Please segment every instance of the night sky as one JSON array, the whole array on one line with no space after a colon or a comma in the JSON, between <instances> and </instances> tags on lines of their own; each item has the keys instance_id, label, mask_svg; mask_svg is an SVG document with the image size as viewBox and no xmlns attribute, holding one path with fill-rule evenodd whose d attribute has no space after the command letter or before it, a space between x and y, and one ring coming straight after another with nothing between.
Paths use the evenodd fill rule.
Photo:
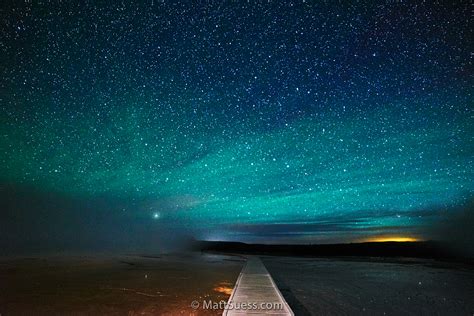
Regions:
<instances>
[{"instance_id":1,"label":"night sky","mask_svg":"<svg viewBox=\"0 0 474 316\"><path fill-rule=\"evenodd\" d=\"M64 3L2 3L0 13L0 150L0 182L2 189L1 228L12 248L37 243L36 250L55 243L65 247L106 243L149 243L151 247L174 234L188 234L198 239L270 242L345 242L390 235L426 238L427 227L441 221L452 208L472 198L474 190L474 155L472 51L473 28L468 0L455 5L397 1L346 4L305 1L188 3L182 4L154 0L138 4L120 3L110 6Z\"/></svg>"}]
</instances>

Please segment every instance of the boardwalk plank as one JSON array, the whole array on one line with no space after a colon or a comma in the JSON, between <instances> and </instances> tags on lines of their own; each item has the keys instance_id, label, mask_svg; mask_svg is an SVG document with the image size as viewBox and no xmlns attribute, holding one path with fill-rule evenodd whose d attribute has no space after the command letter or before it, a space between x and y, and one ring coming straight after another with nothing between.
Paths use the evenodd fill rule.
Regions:
<instances>
[{"instance_id":1,"label":"boardwalk plank","mask_svg":"<svg viewBox=\"0 0 474 316\"><path fill-rule=\"evenodd\" d=\"M252 315L263 315L286 316L294 314L284 299L268 271L258 257L249 257L239 276L227 305L235 308L224 310L223 316ZM257 309L249 308L243 309L244 304L260 307ZM272 308L266 304L273 304Z\"/></svg>"}]
</instances>

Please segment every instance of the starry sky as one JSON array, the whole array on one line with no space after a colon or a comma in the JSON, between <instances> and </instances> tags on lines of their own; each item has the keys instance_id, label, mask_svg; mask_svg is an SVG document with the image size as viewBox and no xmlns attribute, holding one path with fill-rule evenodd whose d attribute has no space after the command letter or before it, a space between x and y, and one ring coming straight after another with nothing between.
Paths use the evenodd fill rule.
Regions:
<instances>
[{"instance_id":1,"label":"starry sky","mask_svg":"<svg viewBox=\"0 0 474 316\"><path fill-rule=\"evenodd\" d=\"M133 4L124 1L115 4L30 2L0 5L0 105L0 183L3 191L1 222L9 243L23 238L24 243L60 240L68 245L75 243L126 240L158 242L162 235L185 233L199 239L259 242L348 242L380 235L424 236L425 228L444 218L448 209L472 198L474 187L474 155L472 51L472 25L468 1L451 4L431 4L408 1L349 3L298 1L175 2L151 0Z\"/></svg>"}]
</instances>

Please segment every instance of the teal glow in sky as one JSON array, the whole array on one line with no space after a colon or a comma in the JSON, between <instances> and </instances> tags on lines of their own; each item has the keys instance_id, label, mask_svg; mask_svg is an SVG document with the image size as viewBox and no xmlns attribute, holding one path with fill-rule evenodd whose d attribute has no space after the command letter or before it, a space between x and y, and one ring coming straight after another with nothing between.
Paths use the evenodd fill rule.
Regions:
<instances>
[{"instance_id":1,"label":"teal glow in sky","mask_svg":"<svg viewBox=\"0 0 474 316\"><path fill-rule=\"evenodd\" d=\"M175 4L157 4L149 8L127 5L115 9L95 6L47 8L44 4L4 10L2 80L0 140L1 183L6 187L56 195L69 199L88 201L85 217L101 210L99 200L109 202L107 217L124 220L138 232L145 221L147 229L175 228L205 239L280 242L332 242L355 240L366 236L390 234L423 236L424 229L440 217L436 210L456 205L472 195L474 189L472 79L469 72L469 28L461 21L468 16L468 5L446 8L394 3L381 6L342 6L298 4L283 8L287 4L237 4L196 8Z\"/></svg>"}]
</instances>

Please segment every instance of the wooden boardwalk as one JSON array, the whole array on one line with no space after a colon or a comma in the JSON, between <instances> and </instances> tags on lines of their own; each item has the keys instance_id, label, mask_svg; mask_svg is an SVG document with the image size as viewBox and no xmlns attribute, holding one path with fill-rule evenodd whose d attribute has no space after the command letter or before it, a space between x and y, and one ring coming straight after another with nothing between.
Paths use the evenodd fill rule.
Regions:
<instances>
[{"instance_id":1,"label":"wooden boardwalk","mask_svg":"<svg viewBox=\"0 0 474 316\"><path fill-rule=\"evenodd\" d=\"M286 302L266 268L258 257L248 257L247 261L239 276L228 303L231 308L224 311L222 316L245 315L295 315Z\"/></svg>"}]
</instances>

